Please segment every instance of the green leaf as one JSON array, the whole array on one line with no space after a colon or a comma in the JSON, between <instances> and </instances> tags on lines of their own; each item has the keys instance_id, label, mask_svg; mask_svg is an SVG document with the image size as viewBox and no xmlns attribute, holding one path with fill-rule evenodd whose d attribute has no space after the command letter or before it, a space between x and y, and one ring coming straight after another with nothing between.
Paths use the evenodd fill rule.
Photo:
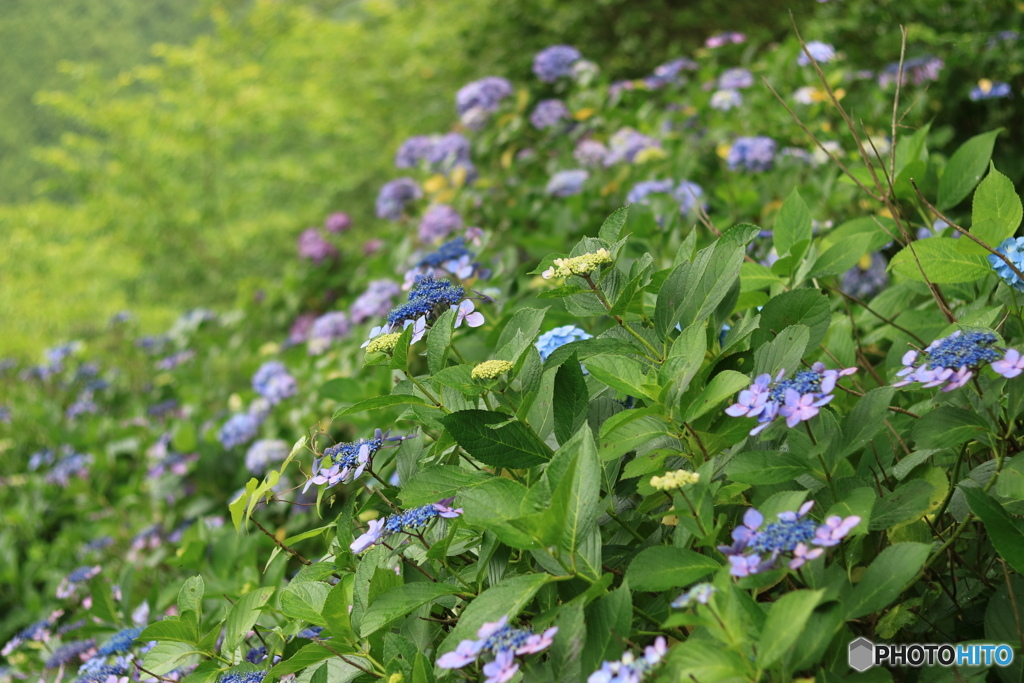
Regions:
<instances>
[{"instance_id":1,"label":"green leaf","mask_svg":"<svg viewBox=\"0 0 1024 683\"><path fill-rule=\"evenodd\" d=\"M806 347L813 350L826 337L831 319L831 311L828 298L821 290L806 288L783 293L771 299L760 312L760 327L753 332L751 339L752 347L755 348L776 338L774 333L780 333L787 327L798 324L807 326L809 335ZM797 366L786 366L787 371L795 371Z\"/></svg>"},{"instance_id":2,"label":"green leaf","mask_svg":"<svg viewBox=\"0 0 1024 683\"><path fill-rule=\"evenodd\" d=\"M715 645L715 641L694 638L675 644L670 648L664 663L659 681L691 681L696 680L702 683L735 683L752 680L753 676L750 669L750 662L746 661L746 656L732 649Z\"/></svg>"},{"instance_id":3,"label":"green leaf","mask_svg":"<svg viewBox=\"0 0 1024 683\"><path fill-rule=\"evenodd\" d=\"M677 323L686 328L707 318L727 295L739 275L746 249L723 239L699 252L687 274L685 294L669 323L673 326Z\"/></svg>"},{"instance_id":4,"label":"green leaf","mask_svg":"<svg viewBox=\"0 0 1024 683\"><path fill-rule=\"evenodd\" d=\"M929 122L920 128L907 138L901 140L895 151L895 172L898 175L904 167L910 163L917 161L926 161L928 157L927 147L926 145L931 123Z\"/></svg>"},{"instance_id":5,"label":"green leaf","mask_svg":"<svg viewBox=\"0 0 1024 683\"><path fill-rule=\"evenodd\" d=\"M281 611L288 617L304 620L320 626L327 626L321 613L323 609L331 587L324 583L316 581L307 581L298 583L291 583L280 594Z\"/></svg>"},{"instance_id":6,"label":"green leaf","mask_svg":"<svg viewBox=\"0 0 1024 683\"><path fill-rule=\"evenodd\" d=\"M377 597L363 616L360 628L361 637L366 638L423 605L427 604L440 597L462 592L457 586L441 583L423 581L398 586Z\"/></svg>"},{"instance_id":7,"label":"green leaf","mask_svg":"<svg viewBox=\"0 0 1024 683\"><path fill-rule=\"evenodd\" d=\"M332 644L331 649L318 643L309 643L296 652L289 658L280 662L271 668L266 677L268 681L272 681L283 676L297 672L336 656L331 650L335 649Z\"/></svg>"},{"instance_id":8,"label":"green leaf","mask_svg":"<svg viewBox=\"0 0 1024 683\"><path fill-rule=\"evenodd\" d=\"M785 594L773 603L761 630L757 654L759 667L768 668L779 662L796 643L816 606L820 603L824 595L825 590L797 590Z\"/></svg>"},{"instance_id":9,"label":"green leaf","mask_svg":"<svg viewBox=\"0 0 1024 683\"><path fill-rule=\"evenodd\" d=\"M913 479L899 486L891 493L882 498L876 500L872 508L869 526L869 530L883 530L918 519L930 508L934 487L926 481L919 479Z\"/></svg>"},{"instance_id":10,"label":"green leaf","mask_svg":"<svg viewBox=\"0 0 1024 683\"><path fill-rule=\"evenodd\" d=\"M100 575L93 578L90 582L90 591L93 601L90 611L94 616L106 621L114 623L118 622L118 612L117 607L114 601L111 587L107 579Z\"/></svg>"},{"instance_id":11,"label":"green leaf","mask_svg":"<svg viewBox=\"0 0 1024 683\"><path fill-rule=\"evenodd\" d=\"M1008 177L997 171L993 165L985 179L981 182L976 191L973 200L971 233L994 248L998 247L1005 239L1014 235L1020 225L1024 211L1020 197L1016 193L1013 183ZM989 254L986 250L972 241L960 239L959 247L967 253Z\"/></svg>"},{"instance_id":12,"label":"green leaf","mask_svg":"<svg viewBox=\"0 0 1024 683\"><path fill-rule=\"evenodd\" d=\"M592 671L598 668L602 660L615 660L621 657L623 650L623 644L631 630L632 614L632 601L628 581L624 581L620 587L587 606L584 611L584 621L587 631L581 655L583 671Z\"/></svg>"},{"instance_id":13,"label":"green leaf","mask_svg":"<svg viewBox=\"0 0 1024 683\"><path fill-rule=\"evenodd\" d=\"M407 394L392 394L390 395L380 396L369 398L347 407L341 408L334 413L332 420L348 415L374 410L402 405L426 405L426 401L418 396Z\"/></svg>"},{"instance_id":14,"label":"green leaf","mask_svg":"<svg viewBox=\"0 0 1024 683\"><path fill-rule=\"evenodd\" d=\"M187 643L172 641L160 641L144 655L143 668L147 669L150 673L159 676L166 674L178 667L191 655L196 654L194 646Z\"/></svg>"},{"instance_id":15,"label":"green leaf","mask_svg":"<svg viewBox=\"0 0 1024 683\"><path fill-rule=\"evenodd\" d=\"M586 363L588 372L600 381L616 390L632 396L640 397L648 394L650 390L643 388L648 381L644 373L644 366L638 361L630 357L620 356L601 355L590 358Z\"/></svg>"},{"instance_id":16,"label":"green leaf","mask_svg":"<svg viewBox=\"0 0 1024 683\"><path fill-rule=\"evenodd\" d=\"M450 309L442 314L432 326L427 336L427 351L428 369L432 374L440 371L445 367L449 353L456 315L456 309Z\"/></svg>"},{"instance_id":17,"label":"green leaf","mask_svg":"<svg viewBox=\"0 0 1024 683\"><path fill-rule=\"evenodd\" d=\"M723 370L713 377L706 387L692 401L686 409L682 419L687 422L699 418L742 389L750 385L750 379L747 375L731 370Z\"/></svg>"},{"instance_id":18,"label":"green leaf","mask_svg":"<svg viewBox=\"0 0 1024 683\"><path fill-rule=\"evenodd\" d=\"M805 240L810 240L812 236L812 221L808 207L796 189L794 189L779 210L775 221L773 238L777 253L781 256L789 254L793 246Z\"/></svg>"},{"instance_id":19,"label":"green leaf","mask_svg":"<svg viewBox=\"0 0 1024 683\"><path fill-rule=\"evenodd\" d=\"M619 240L621 231L627 220L629 209L628 205L616 210L605 219L599 231L598 238L608 242L613 243Z\"/></svg>"},{"instance_id":20,"label":"green leaf","mask_svg":"<svg viewBox=\"0 0 1024 683\"><path fill-rule=\"evenodd\" d=\"M520 503L526 498L529 491L523 484L503 478L492 478L480 486L464 491L461 496L461 505L465 511L462 517L470 527L491 531L504 543L512 547L526 549L539 549L542 545L527 532L511 523L521 517Z\"/></svg>"},{"instance_id":21,"label":"green leaf","mask_svg":"<svg viewBox=\"0 0 1024 683\"><path fill-rule=\"evenodd\" d=\"M461 613L458 622L455 627L438 647L436 651L441 654L454 650L457 644L464 639L472 639L484 622L495 622L503 616L514 617L531 601L539 589L555 577L542 573L515 576L504 580L486 590L469 603Z\"/></svg>"},{"instance_id":22,"label":"green leaf","mask_svg":"<svg viewBox=\"0 0 1024 683\"><path fill-rule=\"evenodd\" d=\"M548 308L524 308L516 312L502 330L495 348L502 349L516 338L517 333L521 333L528 346L533 343L536 338ZM510 358L506 360L514 360Z\"/></svg>"},{"instance_id":23,"label":"green leaf","mask_svg":"<svg viewBox=\"0 0 1024 683\"><path fill-rule=\"evenodd\" d=\"M319 394L323 397L331 400L340 401L351 401L353 396L357 396L363 393L363 387L359 382L354 379L346 377L339 377L327 381L319 388Z\"/></svg>"},{"instance_id":24,"label":"green leaf","mask_svg":"<svg viewBox=\"0 0 1024 683\"><path fill-rule=\"evenodd\" d=\"M489 480L489 476L485 472L468 469L455 465L431 465L418 472L402 487L399 495L404 507L415 507L428 504L455 495L464 489L479 485Z\"/></svg>"},{"instance_id":25,"label":"green leaf","mask_svg":"<svg viewBox=\"0 0 1024 683\"><path fill-rule=\"evenodd\" d=\"M570 555L579 549L583 539L596 527L599 515L601 486L601 469L591 429L579 429L556 453L546 471L548 476L557 469L564 469L566 473L561 480L550 482L554 488L552 496L552 507L564 510L564 530L562 547ZM561 467L561 462L569 459L571 465L568 469Z\"/></svg>"},{"instance_id":26,"label":"green leaf","mask_svg":"<svg viewBox=\"0 0 1024 683\"><path fill-rule=\"evenodd\" d=\"M199 641L199 633L194 623L176 618L166 618L161 621L152 623L144 629L138 638L144 642L152 640L159 641L173 641L194 644Z\"/></svg>"},{"instance_id":27,"label":"green leaf","mask_svg":"<svg viewBox=\"0 0 1024 683\"><path fill-rule=\"evenodd\" d=\"M937 284L949 284L975 281L991 273L992 269L985 256L981 254L966 254L958 246L959 240L947 237L930 237L922 240L916 240L896 254L890 263L890 269L903 276L918 282L930 281ZM916 262L913 254L917 256Z\"/></svg>"},{"instance_id":28,"label":"green leaf","mask_svg":"<svg viewBox=\"0 0 1024 683\"><path fill-rule=\"evenodd\" d=\"M942 210L952 208L965 199L981 178L989 163L996 138L1003 129L1002 128L972 137L957 149L952 156L939 180L937 198L937 209Z\"/></svg>"},{"instance_id":29,"label":"green leaf","mask_svg":"<svg viewBox=\"0 0 1024 683\"><path fill-rule=\"evenodd\" d=\"M960 485L972 512L983 522L997 552L1018 574L1024 570L1024 533L1019 522L1009 515L1001 505L990 495L977 485Z\"/></svg>"},{"instance_id":30,"label":"green leaf","mask_svg":"<svg viewBox=\"0 0 1024 683\"><path fill-rule=\"evenodd\" d=\"M846 611L845 619L850 620L862 617L885 608L900 595L904 587L917 573L928 557L931 545L922 543L898 543L883 550L873 561L854 588L849 598L843 601Z\"/></svg>"},{"instance_id":31,"label":"green leaf","mask_svg":"<svg viewBox=\"0 0 1024 683\"><path fill-rule=\"evenodd\" d=\"M441 418L441 422L464 450L479 461L491 466L521 469L541 464L550 459L552 451L527 425L504 414L483 410L456 411Z\"/></svg>"},{"instance_id":32,"label":"green leaf","mask_svg":"<svg viewBox=\"0 0 1024 683\"><path fill-rule=\"evenodd\" d=\"M754 352L754 376L766 373L771 374L773 378L780 369L791 373L800 367L800 361L808 346L810 331L805 325L793 325L786 328L775 338L762 345Z\"/></svg>"},{"instance_id":33,"label":"green leaf","mask_svg":"<svg viewBox=\"0 0 1024 683\"><path fill-rule=\"evenodd\" d=\"M646 549L637 554L630 564L626 572L626 578L635 590L652 591L660 591L685 586L696 581L721 568L721 564L712 558L687 549L671 546L655 546Z\"/></svg>"},{"instance_id":34,"label":"green leaf","mask_svg":"<svg viewBox=\"0 0 1024 683\"><path fill-rule=\"evenodd\" d=\"M228 506L236 532L240 530L243 522L248 519L247 510L249 502L259 483L256 478L250 478L245 487L244 491L233 501Z\"/></svg>"},{"instance_id":35,"label":"green leaf","mask_svg":"<svg viewBox=\"0 0 1024 683\"><path fill-rule=\"evenodd\" d=\"M585 424L589 408L589 396L580 364L575 354L568 358L556 371L552 406L554 417L554 431L559 444L565 444L579 428Z\"/></svg>"},{"instance_id":36,"label":"green leaf","mask_svg":"<svg viewBox=\"0 0 1024 683\"><path fill-rule=\"evenodd\" d=\"M414 325L408 325L402 332L393 350L389 365L390 369L398 369L404 372L408 371L408 357Z\"/></svg>"},{"instance_id":37,"label":"green leaf","mask_svg":"<svg viewBox=\"0 0 1024 683\"><path fill-rule=\"evenodd\" d=\"M872 241L872 234L860 233L840 240L829 248L817 259L808 277L817 278L844 273L856 265L862 256L867 252Z\"/></svg>"},{"instance_id":38,"label":"green leaf","mask_svg":"<svg viewBox=\"0 0 1024 683\"><path fill-rule=\"evenodd\" d=\"M986 424L975 412L951 406L943 406L926 414L916 421L913 428L913 437L918 449L934 449L954 447L975 438L986 430Z\"/></svg>"},{"instance_id":39,"label":"green leaf","mask_svg":"<svg viewBox=\"0 0 1024 683\"><path fill-rule=\"evenodd\" d=\"M840 455L845 455L854 452L863 446L883 428L886 415L895 390L892 386L874 388L859 399L854 407L843 421L842 426L843 438L840 444Z\"/></svg>"},{"instance_id":40,"label":"green leaf","mask_svg":"<svg viewBox=\"0 0 1024 683\"><path fill-rule=\"evenodd\" d=\"M803 475L812 473L813 469L806 458L791 452L769 451L751 451L736 454L730 461L726 469L729 478L737 482L761 485L767 485L785 483Z\"/></svg>"},{"instance_id":41,"label":"green leaf","mask_svg":"<svg viewBox=\"0 0 1024 683\"><path fill-rule=\"evenodd\" d=\"M679 319L681 306L685 303L689 274L694 265L689 262L684 262L675 267L666 278L659 289L654 313L655 332L658 337L664 339L677 323Z\"/></svg>"},{"instance_id":42,"label":"green leaf","mask_svg":"<svg viewBox=\"0 0 1024 683\"><path fill-rule=\"evenodd\" d=\"M600 458L606 461L620 456L658 437L671 433L671 426L659 415L654 414L654 409L634 409L620 412L608 419L602 424L599 442L599 450Z\"/></svg>"},{"instance_id":43,"label":"green leaf","mask_svg":"<svg viewBox=\"0 0 1024 683\"><path fill-rule=\"evenodd\" d=\"M200 618L202 613L202 604L205 588L205 583L201 575L197 575L186 580L179 591L177 601L177 605L179 614L187 610L193 610Z\"/></svg>"},{"instance_id":44,"label":"green leaf","mask_svg":"<svg viewBox=\"0 0 1024 683\"><path fill-rule=\"evenodd\" d=\"M740 268L741 292L754 291L771 287L773 285L784 283L784 279L772 273L770 269L758 263L750 262L743 262Z\"/></svg>"},{"instance_id":45,"label":"green leaf","mask_svg":"<svg viewBox=\"0 0 1024 683\"><path fill-rule=\"evenodd\" d=\"M275 587L261 587L247 593L238 599L227 614L225 637L222 647L222 652L231 653L241 640L257 621L261 610L274 591Z\"/></svg>"}]
</instances>

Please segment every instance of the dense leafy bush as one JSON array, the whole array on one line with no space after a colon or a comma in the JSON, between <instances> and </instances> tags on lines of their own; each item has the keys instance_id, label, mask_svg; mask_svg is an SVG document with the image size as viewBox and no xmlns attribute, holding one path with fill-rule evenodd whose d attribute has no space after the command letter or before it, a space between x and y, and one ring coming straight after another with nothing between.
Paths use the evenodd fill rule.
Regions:
<instances>
[{"instance_id":1,"label":"dense leafy bush","mask_svg":"<svg viewBox=\"0 0 1024 683\"><path fill-rule=\"evenodd\" d=\"M1020 645L1021 500L1016 430L1022 410L1024 247L1015 236L1024 210L1011 180L990 162L1001 131L979 131L944 155L928 121L927 84L942 77L943 60L921 55L867 74L818 35L752 50L740 34L713 35L696 59L677 58L638 80L609 82L582 49L556 45L534 56L534 79L520 86L495 75L452 93L459 125L406 140L395 154L396 177L379 190L373 231L338 213L299 236L296 259L278 286L257 292L241 313L189 312L161 337L138 336L131 315L116 316L102 334L48 350L42 364L6 366L1 549L5 678L175 680L202 683L371 680L696 681L840 679L848 674L847 645L858 636L893 642L1008 642ZM921 671L928 678L1020 678L1018 664ZM997 105L1004 89L983 82L977 100Z\"/></svg>"}]
</instances>

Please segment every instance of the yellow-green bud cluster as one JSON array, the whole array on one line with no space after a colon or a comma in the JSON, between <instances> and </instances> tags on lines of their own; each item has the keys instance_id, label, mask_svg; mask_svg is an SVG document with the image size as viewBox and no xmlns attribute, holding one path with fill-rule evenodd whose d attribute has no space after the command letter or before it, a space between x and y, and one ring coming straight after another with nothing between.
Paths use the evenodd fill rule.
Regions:
<instances>
[{"instance_id":1,"label":"yellow-green bud cluster","mask_svg":"<svg viewBox=\"0 0 1024 683\"><path fill-rule=\"evenodd\" d=\"M650 483L653 488L663 491L671 490L698 483L700 479L699 474L691 471L681 469L673 472L667 472L663 477L655 476L651 478Z\"/></svg>"},{"instance_id":2,"label":"yellow-green bud cluster","mask_svg":"<svg viewBox=\"0 0 1024 683\"><path fill-rule=\"evenodd\" d=\"M494 379L507 372L513 368L513 363L503 360L489 360L478 364L474 367L471 373L472 379Z\"/></svg>"},{"instance_id":3,"label":"yellow-green bud cluster","mask_svg":"<svg viewBox=\"0 0 1024 683\"><path fill-rule=\"evenodd\" d=\"M393 351L396 346L398 341L403 334L400 332L381 335L371 340L367 347L367 353L380 352L386 352Z\"/></svg>"},{"instance_id":4,"label":"yellow-green bud cluster","mask_svg":"<svg viewBox=\"0 0 1024 683\"><path fill-rule=\"evenodd\" d=\"M555 277L567 277L571 275L585 275L591 273L600 265L613 262L610 254L606 249L602 248L594 253L588 253L575 257L555 259L553 266L543 271L542 275L546 280Z\"/></svg>"}]
</instances>

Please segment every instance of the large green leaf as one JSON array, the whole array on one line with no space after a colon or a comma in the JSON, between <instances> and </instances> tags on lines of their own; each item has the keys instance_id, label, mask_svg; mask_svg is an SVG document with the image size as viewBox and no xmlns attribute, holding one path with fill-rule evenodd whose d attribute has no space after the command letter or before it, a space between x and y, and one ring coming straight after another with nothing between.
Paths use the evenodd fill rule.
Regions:
<instances>
[{"instance_id":1,"label":"large green leaf","mask_svg":"<svg viewBox=\"0 0 1024 683\"><path fill-rule=\"evenodd\" d=\"M564 468L565 473L560 481L553 481L552 507L564 509L564 520L563 547L571 556L580 546L583 540L596 526L599 515L601 486L601 469L591 429L580 429L556 453L546 473L550 475L563 460L570 460L572 466Z\"/></svg>"},{"instance_id":2,"label":"large green leaf","mask_svg":"<svg viewBox=\"0 0 1024 683\"><path fill-rule=\"evenodd\" d=\"M795 453L775 451L749 451L735 454L729 462L726 471L730 479L743 483L762 485L785 483L803 475L812 473L813 469L810 462L804 457Z\"/></svg>"},{"instance_id":3,"label":"large green leaf","mask_svg":"<svg viewBox=\"0 0 1024 683\"><path fill-rule=\"evenodd\" d=\"M784 256L790 253L793 246L810 239L812 235L812 221L808 207L796 189L794 189L779 210L775 221L773 235L774 245L779 256Z\"/></svg>"},{"instance_id":4,"label":"large green leaf","mask_svg":"<svg viewBox=\"0 0 1024 683\"><path fill-rule=\"evenodd\" d=\"M526 468L541 464L550 459L552 451L527 425L509 416L490 411L473 409L455 412L444 416L441 421L461 447L474 458L488 465L516 469Z\"/></svg>"},{"instance_id":5,"label":"large green leaf","mask_svg":"<svg viewBox=\"0 0 1024 683\"><path fill-rule=\"evenodd\" d=\"M431 327L427 337L427 350L428 368L431 373L436 373L445 367L449 353L456 313L453 308L443 313Z\"/></svg>"},{"instance_id":6,"label":"large green leaf","mask_svg":"<svg viewBox=\"0 0 1024 683\"><path fill-rule=\"evenodd\" d=\"M939 180L937 200L937 207L941 210L952 208L965 199L981 178L989 163L996 138L1003 129L997 129L971 138L961 145L952 156Z\"/></svg>"},{"instance_id":7,"label":"large green leaf","mask_svg":"<svg viewBox=\"0 0 1024 683\"><path fill-rule=\"evenodd\" d=\"M1001 505L990 495L977 485L960 485L960 489L964 494L972 511L983 523L999 555L1018 572L1024 571L1024 533L1019 522L1009 515Z\"/></svg>"},{"instance_id":8,"label":"large green leaf","mask_svg":"<svg viewBox=\"0 0 1024 683\"><path fill-rule=\"evenodd\" d=\"M814 609L822 601L825 590L797 590L785 594L773 603L761 630L757 654L759 666L767 668L779 662L797 641L804 629Z\"/></svg>"},{"instance_id":9,"label":"large green leaf","mask_svg":"<svg viewBox=\"0 0 1024 683\"><path fill-rule=\"evenodd\" d=\"M947 237L930 237L925 239L915 241L898 252L890 263L890 269L899 274L918 282L930 281L937 284L972 282L991 273L992 269L984 255L964 253L958 246L958 240Z\"/></svg>"},{"instance_id":10,"label":"large green leaf","mask_svg":"<svg viewBox=\"0 0 1024 683\"><path fill-rule=\"evenodd\" d=\"M599 238L610 243L618 241L622 229L626 222L629 211L629 206L624 206L615 211L605 219L599 230Z\"/></svg>"},{"instance_id":11,"label":"large green leaf","mask_svg":"<svg viewBox=\"0 0 1024 683\"><path fill-rule=\"evenodd\" d=\"M239 598L231 608L226 619L225 634L222 651L228 653L232 652L241 640L251 629L258 619L261 610L276 588L272 587L261 587L253 590Z\"/></svg>"},{"instance_id":12,"label":"large green leaf","mask_svg":"<svg viewBox=\"0 0 1024 683\"><path fill-rule=\"evenodd\" d=\"M855 266L859 260L868 250L873 238L872 234L860 233L845 238L838 241L830 247L818 258L810 272L809 277L815 278L841 274Z\"/></svg>"},{"instance_id":13,"label":"large green leaf","mask_svg":"<svg viewBox=\"0 0 1024 683\"><path fill-rule=\"evenodd\" d=\"M375 599L363 616L360 628L360 636L366 638L421 606L427 604L440 597L463 592L456 586L442 583L422 581L398 586L379 596Z\"/></svg>"},{"instance_id":14,"label":"large green leaf","mask_svg":"<svg viewBox=\"0 0 1024 683\"><path fill-rule=\"evenodd\" d=\"M771 299L762 309L760 313L761 318L759 328L753 332L751 339L754 348L773 339L787 327L799 324L807 327L809 334L807 345L812 350L826 337L831 319L831 312L827 296L821 290L806 288L783 293ZM786 367L790 372L796 367Z\"/></svg>"},{"instance_id":15,"label":"large green leaf","mask_svg":"<svg viewBox=\"0 0 1024 683\"><path fill-rule=\"evenodd\" d=\"M331 588L327 584L317 581L307 581L288 585L280 594L281 610L286 616L307 621L320 626L327 626L321 613Z\"/></svg>"},{"instance_id":16,"label":"large green leaf","mask_svg":"<svg viewBox=\"0 0 1024 683\"><path fill-rule=\"evenodd\" d=\"M997 247L1007 238L1015 234L1024 215L1024 208L1011 180L991 166L987 176L980 184L975 192L973 200L971 233L992 247ZM960 248L968 253L987 254L986 250L969 239L960 239Z\"/></svg>"},{"instance_id":17,"label":"large green leaf","mask_svg":"<svg viewBox=\"0 0 1024 683\"><path fill-rule=\"evenodd\" d=\"M721 563L707 556L687 549L671 546L655 546L646 549L637 554L630 564L626 572L626 577L635 590L658 591L685 586L696 581L721 568Z\"/></svg>"},{"instance_id":18,"label":"large green leaf","mask_svg":"<svg viewBox=\"0 0 1024 683\"><path fill-rule=\"evenodd\" d=\"M780 370L784 370L788 373L793 373L800 365L800 361L807 349L810 332L808 327L804 325L793 325L781 331L777 337L765 343L756 350L754 356L754 376L767 372L773 376Z\"/></svg>"},{"instance_id":19,"label":"large green leaf","mask_svg":"<svg viewBox=\"0 0 1024 683\"><path fill-rule=\"evenodd\" d=\"M561 445L567 442L578 429L585 423L589 407L589 397L584 376L577 357L573 355L557 369L554 382L553 407L555 435Z\"/></svg>"},{"instance_id":20,"label":"large green leaf","mask_svg":"<svg viewBox=\"0 0 1024 683\"><path fill-rule=\"evenodd\" d=\"M898 597L907 583L912 579L923 565L929 554L931 545L922 543L898 543L887 548L879 554L864 573L849 596L844 602L847 620L859 618L883 609Z\"/></svg>"},{"instance_id":21,"label":"large green leaf","mask_svg":"<svg viewBox=\"0 0 1024 683\"><path fill-rule=\"evenodd\" d=\"M344 416L379 409L392 407L402 405L426 405L426 401L418 396L407 394L393 394L369 398L353 405L338 409L334 414L332 420Z\"/></svg>"},{"instance_id":22,"label":"large green leaf","mask_svg":"<svg viewBox=\"0 0 1024 683\"><path fill-rule=\"evenodd\" d=\"M913 437L919 449L933 449L954 447L973 439L986 430L986 423L975 412L952 406L943 406L924 415L914 423Z\"/></svg>"},{"instance_id":23,"label":"large green leaf","mask_svg":"<svg viewBox=\"0 0 1024 683\"><path fill-rule=\"evenodd\" d=\"M479 470L468 469L455 465L431 465L418 472L401 488L400 497L404 507L415 507L431 503L441 499L456 495L460 490L479 485L489 480L488 474Z\"/></svg>"}]
</instances>

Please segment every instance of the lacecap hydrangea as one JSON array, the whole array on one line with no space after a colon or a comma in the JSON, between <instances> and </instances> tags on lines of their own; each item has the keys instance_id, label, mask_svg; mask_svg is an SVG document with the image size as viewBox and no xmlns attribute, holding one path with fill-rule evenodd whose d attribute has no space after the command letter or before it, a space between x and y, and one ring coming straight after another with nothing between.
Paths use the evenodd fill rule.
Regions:
<instances>
[{"instance_id":1,"label":"lacecap hydrangea","mask_svg":"<svg viewBox=\"0 0 1024 683\"><path fill-rule=\"evenodd\" d=\"M445 518L449 519L459 517L464 511L460 508L450 508L453 498L447 498L436 503L414 508L400 513L396 513L382 519L372 520L368 523L368 530L350 544L350 549L355 553L361 553L374 545L381 543L393 535L402 532L415 532L424 527L432 520L436 518Z\"/></svg>"},{"instance_id":2,"label":"lacecap hydrangea","mask_svg":"<svg viewBox=\"0 0 1024 683\"><path fill-rule=\"evenodd\" d=\"M996 345L998 339L995 334L985 331L967 331L957 330L947 337L935 340L922 351L912 350L906 352L902 358L903 367L897 373L893 386L899 387L918 382L925 388L943 385L942 392L948 392L964 386L984 365L990 365L996 373L1008 378L1016 377L1024 367L1019 351L1012 349L1002 349Z\"/></svg>"},{"instance_id":3,"label":"lacecap hydrangea","mask_svg":"<svg viewBox=\"0 0 1024 683\"><path fill-rule=\"evenodd\" d=\"M833 390L841 377L855 373L856 367L837 370L826 369L823 363L817 362L810 369L797 372L792 378L784 379L786 371L781 369L773 381L769 373L760 374L748 388L740 392L736 403L725 409L726 414L735 417L757 417L759 424L750 431L751 436L757 435L778 417L784 417L788 427L792 428L801 422L809 420L819 413L819 409L834 398Z\"/></svg>"},{"instance_id":4,"label":"lacecap hydrangea","mask_svg":"<svg viewBox=\"0 0 1024 683\"><path fill-rule=\"evenodd\" d=\"M376 214L378 218L392 220L400 220L408 204L422 197L422 192L418 184L411 178L404 177L396 179L385 184L381 189L376 200Z\"/></svg>"}]
</instances>

